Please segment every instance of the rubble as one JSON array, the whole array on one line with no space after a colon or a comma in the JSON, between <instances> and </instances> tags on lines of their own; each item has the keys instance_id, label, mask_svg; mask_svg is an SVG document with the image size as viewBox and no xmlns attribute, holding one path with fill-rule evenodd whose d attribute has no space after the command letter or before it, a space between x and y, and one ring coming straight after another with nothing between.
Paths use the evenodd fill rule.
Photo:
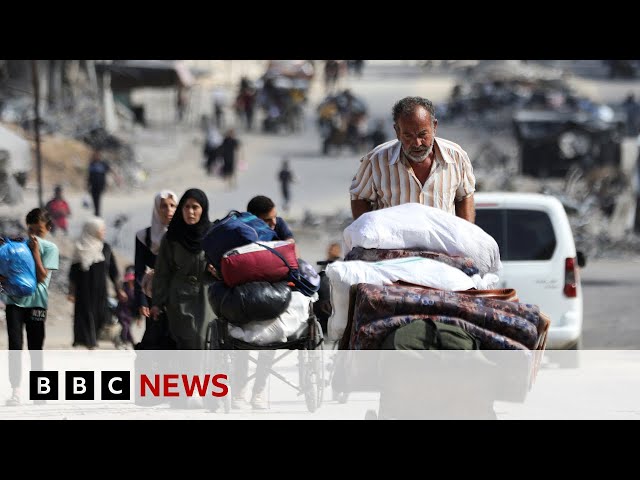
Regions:
<instances>
[{"instance_id":1,"label":"rubble","mask_svg":"<svg viewBox=\"0 0 640 480\"><path fill-rule=\"evenodd\" d=\"M59 184L64 186L66 190L86 190L87 169L94 148L103 149L103 157L109 162L120 178L127 182L127 186L137 186L146 179L146 174L136 159L134 150L129 144L112 135L107 134L102 128L96 128L86 132L84 138L80 140L68 137L58 133L41 135L41 152L43 164L43 176L49 185ZM35 158L35 141L30 134L14 124L11 128L30 142L32 151ZM31 171L31 182L35 181L35 172Z\"/></svg>"},{"instance_id":2,"label":"rubble","mask_svg":"<svg viewBox=\"0 0 640 480\"><path fill-rule=\"evenodd\" d=\"M25 235L26 233L25 229L22 222L18 219L11 218L5 217L0 217L0 237L7 237L12 238Z\"/></svg>"},{"instance_id":3,"label":"rubble","mask_svg":"<svg viewBox=\"0 0 640 480\"><path fill-rule=\"evenodd\" d=\"M81 74L75 61L64 63L64 76L67 80L60 91L46 93L48 88L53 88L49 83L40 85L45 91L38 114L44 175L48 184L63 184L69 189L85 189L87 168L92 150L101 149L117 175L130 186L137 186L146 179L146 174L140 165L130 144L121 138L106 132L103 105L96 82ZM11 79L13 87L0 88L0 119L6 126L31 143L32 153L35 148L35 126L34 97L28 93L32 86L28 83L29 75L17 75ZM116 114L124 120L122 126L132 128L131 114L122 108L116 108ZM35 176L33 166L30 175L32 182ZM87 74L93 70L87 66Z\"/></svg>"},{"instance_id":4,"label":"rubble","mask_svg":"<svg viewBox=\"0 0 640 480\"><path fill-rule=\"evenodd\" d=\"M553 195L561 201L567 212L574 235L577 250L582 251L589 258L624 258L638 253L640 245L640 236L632 230L633 221L628 221L614 214L629 193L630 179L613 166L596 167L586 173L578 167L573 167L567 174L562 182L553 186L548 182L542 184L540 192Z\"/></svg>"},{"instance_id":5,"label":"rubble","mask_svg":"<svg viewBox=\"0 0 640 480\"><path fill-rule=\"evenodd\" d=\"M5 203L9 205L14 205L20 203L23 199L22 190L19 184L13 175L9 174L6 169L2 165L2 161L0 158L0 203Z\"/></svg>"},{"instance_id":6,"label":"rubble","mask_svg":"<svg viewBox=\"0 0 640 480\"><path fill-rule=\"evenodd\" d=\"M73 139L57 135L46 135L42 137L41 146L41 151L43 166L43 176L51 186L58 184L62 185L67 190L82 190L86 189L86 182L87 168L89 164L92 152L91 148L84 143Z\"/></svg>"}]
</instances>

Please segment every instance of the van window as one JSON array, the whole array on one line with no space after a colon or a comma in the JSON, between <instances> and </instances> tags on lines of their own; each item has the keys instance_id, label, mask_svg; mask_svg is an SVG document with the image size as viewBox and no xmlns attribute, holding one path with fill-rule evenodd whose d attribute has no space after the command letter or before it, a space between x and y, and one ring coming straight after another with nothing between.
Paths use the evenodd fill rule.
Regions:
<instances>
[{"instance_id":1,"label":"van window","mask_svg":"<svg viewBox=\"0 0 640 480\"><path fill-rule=\"evenodd\" d=\"M499 247L501 260L511 261L550 260L556 247L556 237L549 217L545 212L533 210L507 209L476 209L476 224L495 239Z\"/></svg>"}]
</instances>

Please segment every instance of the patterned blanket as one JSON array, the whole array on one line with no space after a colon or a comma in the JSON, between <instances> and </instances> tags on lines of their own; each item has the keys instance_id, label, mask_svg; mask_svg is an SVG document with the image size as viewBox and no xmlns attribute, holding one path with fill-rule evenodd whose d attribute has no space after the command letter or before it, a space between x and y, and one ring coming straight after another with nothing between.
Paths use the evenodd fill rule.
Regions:
<instances>
[{"instance_id":1,"label":"patterned blanket","mask_svg":"<svg viewBox=\"0 0 640 480\"><path fill-rule=\"evenodd\" d=\"M484 334L484 344L500 348L519 349L518 344L530 349L537 349L544 340L549 324L548 318L542 314L537 306L518 302L501 300L475 295L419 287L394 285L380 286L361 283L356 286L353 295L355 295L349 318L351 324L345 331L345 335L349 335L348 349L375 348L376 341L359 337L360 332L368 332L369 336L374 335L375 329L380 328L387 333L401 325L391 326L388 332L384 329L385 321L387 325L394 325L403 318L406 324L417 316L437 316L441 321L454 322L463 321L499 336ZM384 321L371 327L365 326L380 320ZM484 333L476 329L473 334ZM376 340L381 342L384 336Z\"/></svg>"}]
</instances>

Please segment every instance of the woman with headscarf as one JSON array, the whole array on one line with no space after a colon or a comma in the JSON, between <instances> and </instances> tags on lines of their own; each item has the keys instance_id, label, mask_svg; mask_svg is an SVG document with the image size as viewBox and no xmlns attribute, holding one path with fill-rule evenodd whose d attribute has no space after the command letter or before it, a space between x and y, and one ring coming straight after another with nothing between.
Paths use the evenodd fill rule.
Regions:
<instances>
[{"instance_id":1,"label":"woman with headscarf","mask_svg":"<svg viewBox=\"0 0 640 480\"><path fill-rule=\"evenodd\" d=\"M143 338L136 348L151 350L174 349L175 343L168 334L168 326L164 315L158 322L150 317L150 307L152 303L152 294L151 289L156 259L160 248L160 244L174 215L178 202L177 194L170 190L162 190L155 195L151 224L149 227L140 230L136 233L135 250L135 296L137 308L141 316L145 317L145 330Z\"/></svg>"},{"instance_id":2,"label":"woman with headscarf","mask_svg":"<svg viewBox=\"0 0 640 480\"><path fill-rule=\"evenodd\" d=\"M104 241L106 229L104 220L98 217L93 217L86 221L79 239L75 244L69 276L69 292L68 299L74 302L74 309L73 346L84 346L90 349L97 348L98 333L111 315L108 302L107 277L111 280L119 298L127 298L121 287L118 267L109 244Z\"/></svg>"},{"instance_id":3,"label":"woman with headscarf","mask_svg":"<svg viewBox=\"0 0 640 480\"><path fill-rule=\"evenodd\" d=\"M158 319L162 312L166 313L170 332L179 350L204 349L207 321L215 318L206 296L207 286L215 280L211 273L213 268L207 261L201 246L201 240L211 223L208 214L208 200L206 194L201 190L193 188L186 191L181 198L176 211L162 240L156 261L153 282L153 305L150 312L152 318Z\"/></svg>"}]
</instances>

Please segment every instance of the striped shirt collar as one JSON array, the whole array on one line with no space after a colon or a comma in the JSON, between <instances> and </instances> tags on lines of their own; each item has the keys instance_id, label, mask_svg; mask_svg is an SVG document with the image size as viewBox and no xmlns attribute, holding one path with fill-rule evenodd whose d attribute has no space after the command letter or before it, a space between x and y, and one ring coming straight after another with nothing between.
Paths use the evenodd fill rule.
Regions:
<instances>
[{"instance_id":1,"label":"striped shirt collar","mask_svg":"<svg viewBox=\"0 0 640 480\"><path fill-rule=\"evenodd\" d=\"M442 163L455 163L455 161L447 151L446 149L444 150L440 147L437 136L434 140L434 144L436 149L436 160ZM401 151L401 142L396 139L396 144L391 146L391 150L389 160L389 165L393 165L399 160Z\"/></svg>"}]
</instances>

